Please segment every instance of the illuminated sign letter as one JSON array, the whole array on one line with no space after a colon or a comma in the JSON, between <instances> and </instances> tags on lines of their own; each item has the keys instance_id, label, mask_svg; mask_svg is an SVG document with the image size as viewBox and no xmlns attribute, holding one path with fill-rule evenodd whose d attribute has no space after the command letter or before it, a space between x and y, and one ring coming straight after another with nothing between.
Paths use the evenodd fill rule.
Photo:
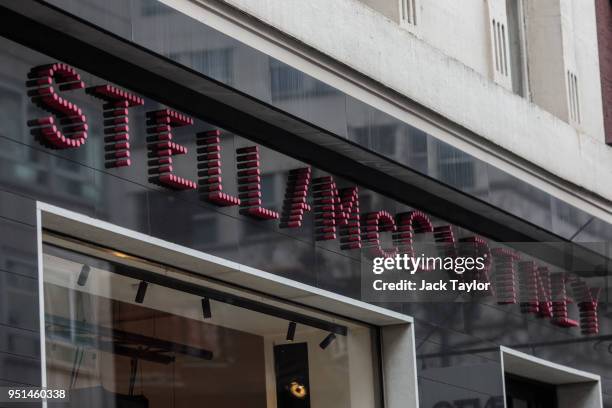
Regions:
<instances>
[{"instance_id":1,"label":"illuminated sign letter","mask_svg":"<svg viewBox=\"0 0 612 408\"><path fill-rule=\"evenodd\" d=\"M414 239L414 235L418 233L433 232L434 230L430 218L424 213L420 211L409 211L409 212L397 214L396 218L397 222L397 230L393 235L393 241L401 254L406 254L412 258L414 255L414 250L413 245Z\"/></svg>"},{"instance_id":2,"label":"illuminated sign letter","mask_svg":"<svg viewBox=\"0 0 612 408\"><path fill-rule=\"evenodd\" d=\"M521 313L528 314L538 314L540 304L538 294L538 277L535 261L524 261L518 263L519 293L519 301Z\"/></svg>"},{"instance_id":3,"label":"illuminated sign letter","mask_svg":"<svg viewBox=\"0 0 612 408\"><path fill-rule=\"evenodd\" d=\"M556 273L551 275L551 281L552 303L553 310L552 323L555 325L562 327L574 327L578 326L578 322L569 318L567 305L568 303L568 299L566 291L567 275L564 273Z\"/></svg>"},{"instance_id":4,"label":"illuminated sign letter","mask_svg":"<svg viewBox=\"0 0 612 408\"><path fill-rule=\"evenodd\" d=\"M75 69L63 63L56 63L34 67L30 70L26 84L29 88L28 93L33 104L53 115L28 121L27 123L31 130L31 134L43 145L50 148L60 149L77 148L84 144L87 138L88 125L86 117L77 105L61 97L56 91L53 84L58 84L59 91L67 91L84 88L85 86Z\"/></svg>"},{"instance_id":5,"label":"illuminated sign letter","mask_svg":"<svg viewBox=\"0 0 612 408\"><path fill-rule=\"evenodd\" d=\"M577 278L572 281L571 286L574 299L578 305L580 313L580 325L582 334L586 335L599 333L598 316L598 300L601 288L588 288L585 282L581 278Z\"/></svg>"},{"instance_id":6,"label":"illuminated sign letter","mask_svg":"<svg viewBox=\"0 0 612 408\"><path fill-rule=\"evenodd\" d=\"M553 315L552 309L551 286L551 282L550 273L547 267L537 267L537 287L539 307L538 308L538 316L544 318L551 318Z\"/></svg>"},{"instance_id":7,"label":"illuminated sign letter","mask_svg":"<svg viewBox=\"0 0 612 408\"><path fill-rule=\"evenodd\" d=\"M313 206L315 217L315 239L318 241L332 240L336 238L337 225L345 223L346 221L340 207L341 203L338 190L334 180L332 176L324 176L314 179L312 188L314 201Z\"/></svg>"},{"instance_id":8,"label":"illuminated sign letter","mask_svg":"<svg viewBox=\"0 0 612 408\"><path fill-rule=\"evenodd\" d=\"M260 175L261 177L258 146L251 146L236 149L237 156L236 157L238 173L238 187L240 203L240 213L247 216L257 219L264 220L278 219L279 215L277 212L261 207L262 201ZM251 177L258 176L254 179Z\"/></svg>"},{"instance_id":9,"label":"illuminated sign letter","mask_svg":"<svg viewBox=\"0 0 612 408\"><path fill-rule=\"evenodd\" d=\"M481 269L476 268L472 270L467 275L463 275L465 279L472 279L482 283L490 283L490 274L492 263L492 254L488 244L484 239L478 236L472 236L461 239L460 252L462 256L474 259L481 257L484 258L484 267ZM492 289L489 289L488 293L492 293ZM490 284L488 288L492 288Z\"/></svg>"},{"instance_id":10,"label":"illuminated sign letter","mask_svg":"<svg viewBox=\"0 0 612 408\"><path fill-rule=\"evenodd\" d=\"M200 197L204 200L218 206L234 206L240 204L240 199L236 197L223 192L221 162L221 134L220 130L216 129L197 134L197 151L198 173L200 189ZM259 176L253 176L257 179L253 181L259 182Z\"/></svg>"},{"instance_id":11,"label":"illuminated sign letter","mask_svg":"<svg viewBox=\"0 0 612 408\"><path fill-rule=\"evenodd\" d=\"M105 167L109 168L126 167L131 165L128 109L135 106L140 106L144 104L144 99L126 91L107 84L107 85L96 86L87 88L86 92L106 102L103 107L104 126L106 159Z\"/></svg>"},{"instance_id":12,"label":"illuminated sign letter","mask_svg":"<svg viewBox=\"0 0 612 408\"><path fill-rule=\"evenodd\" d=\"M494 281L498 304L513 304L517 303L516 289L516 271L515 266L518 256L514 251L504 248L496 248L492 250L493 258L494 256L495 272L495 281Z\"/></svg>"},{"instance_id":13,"label":"illuminated sign letter","mask_svg":"<svg viewBox=\"0 0 612 408\"><path fill-rule=\"evenodd\" d=\"M333 240L337 238L338 231L340 235L340 248L343 250L358 249L362 246L360 210L359 205L359 196L357 187L353 187L338 189L336 184L332 176L322 176L313 180L313 190L315 221L315 239L318 241Z\"/></svg>"},{"instance_id":14,"label":"illuminated sign letter","mask_svg":"<svg viewBox=\"0 0 612 408\"><path fill-rule=\"evenodd\" d=\"M339 247L343 250L358 249L362 248L361 237L361 226L358 187L354 187L344 188L339 190L340 201L342 218L344 221L340 223L339 230L341 246Z\"/></svg>"},{"instance_id":15,"label":"illuminated sign letter","mask_svg":"<svg viewBox=\"0 0 612 408\"><path fill-rule=\"evenodd\" d=\"M187 148L172 141L173 137L171 130L176 127L192 125L194 120L187 116L170 109L163 109L161 110L147 112L147 132L149 136L147 138L149 175L150 175L149 181L164 187L176 190L191 190L197 188L197 184L190 180L185 179L174 174L172 165L173 161L172 156L187 154Z\"/></svg>"},{"instance_id":16,"label":"illuminated sign letter","mask_svg":"<svg viewBox=\"0 0 612 408\"><path fill-rule=\"evenodd\" d=\"M438 246L442 256L454 258L458 256L458 252L456 244L455 234L451 225L444 225L442 226L435 227L433 231L434 235L434 239Z\"/></svg>"},{"instance_id":17,"label":"illuminated sign letter","mask_svg":"<svg viewBox=\"0 0 612 408\"><path fill-rule=\"evenodd\" d=\"M382 246L380 234L382 232L396 232L396 227L394 217L389 213L385 211L378 211L364 214L362 217L362 238L363 246L369 249L370 254L375 257L389 257L394 256L397 252L395 247L388 249L383 249Z\"/></svg>"},{"instance_id":18,"label":"illuminated sign letter","mask_svg":"<svg viewBox=\"0 0 612 408\"><path fill-rule=\"evenodd\" d=\"M287 183L280 220L279 228L298 228L302 226L303 216L306 211L310 211L311 207L307 203L307 196L311 180L311 167L290 170Z\"/></svg>"}]
</instances>

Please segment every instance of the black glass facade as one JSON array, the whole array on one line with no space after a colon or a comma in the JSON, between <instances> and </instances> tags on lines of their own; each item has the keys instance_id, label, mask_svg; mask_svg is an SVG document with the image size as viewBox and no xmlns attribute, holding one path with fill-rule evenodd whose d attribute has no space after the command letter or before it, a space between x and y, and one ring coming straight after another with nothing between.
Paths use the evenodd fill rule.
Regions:
<instances>
[{"instance_id":1,"label":"black glass facade","mask_svg":"<svg viewBox=\"0 0 612 408\"><path fill-rule=\"evenodd\" d=\"M604 241L612 237L612 228L605 222L528 184L509 174L460 150L409 124L397 119L241 42L215 30L200 22L185 15L162 3L149 0L109 1L102 4L92 1L62 0L44 1L124 39L224 84L370 150L418 171L440 182L506 211L558 236L577 242L595 242Z\"/></svg>"},{"instance_id":2,"label":"black glass facade","mask_svg":"<svg viewBox=\"0 0 612 408\"><path fill-rule=\"evenodd\" d=\"M150 184L147 177L144 113L164 106L147 98L144 107L131 110L133 164L129 169L105 170L101 102L79 91L70 96L86 112L91 126L89 141L80 149L53 152L37 144L26 128L27 119L41 115L28 99L24 82L29 68L56 60L3 38L0 42L0 100L0 250L0 384L41 384L35 201L42 201L150 235L349 296L359 298L362 258L360 252L340 251L338 241L314 242L311 217L300 230L280 230L276 221L254 221L238 214L237 208L218 208L202 202L195 192L173 193ZM48 2L127 40L309 122L517 216L559 236L578 242L607 241L612 234L611 226L491 166L290 67L173 10L156 1L134 0L101 2L57 1ZM602 375L604 407L612 407L612 368L610 312L603 298L600 308L600 338L588 339L575 331L558 328L541 319L522 314L517 307L498 305L492 301L455 304L389 304L385 306L415 317L421 407L502 407L502 377L498 345L506 345L549 360ZM262 160L264 205L278 210L284 193L287 171L306 164L270 149L262 148ZM412 207L365 189L360 190L362 211L385 210L395 214ZM232 151L253 143L240 136L226 132L223 138L223 171L231 175L235 164ZM193 147L193 134L213 126L197 119L194 126L176 131L177 142ZM175 170L182 176L196 179L194 160L178 156ZM79 70L88 86L107 83L109 78L99 78ZM236 191L232 176L226 178L226 190ZM459 236L471 236L470 230L459 229ZM442 220L432 219L437 226L446 223ZM339 185L352 184L337 178Z\"/></svg>"}]
</instances>

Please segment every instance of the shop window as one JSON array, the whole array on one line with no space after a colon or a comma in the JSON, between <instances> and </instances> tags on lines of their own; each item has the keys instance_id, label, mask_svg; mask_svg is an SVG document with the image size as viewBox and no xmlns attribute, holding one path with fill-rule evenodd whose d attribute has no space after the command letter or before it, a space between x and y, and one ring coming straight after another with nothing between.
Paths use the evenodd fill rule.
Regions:
<instances>
[{"instance_id":1,"label":"shop window","mask_svg":"<svg viewBox=\"0 0 612 408\"><path fill-rule=\"evenodd\" d=\"M52 406L81 407L185 408L194 406L231 407L311 407L315 408L365 406L376 406L378 400L378 361L375 331L368 326L289 303L283 303L207 280L197 275L165 265L70 240L70 250L57 245L57 241L43 246L44 317L46 352L45 360L47 387L70 389L70 401Z\"/></svg>"}]
</instances>

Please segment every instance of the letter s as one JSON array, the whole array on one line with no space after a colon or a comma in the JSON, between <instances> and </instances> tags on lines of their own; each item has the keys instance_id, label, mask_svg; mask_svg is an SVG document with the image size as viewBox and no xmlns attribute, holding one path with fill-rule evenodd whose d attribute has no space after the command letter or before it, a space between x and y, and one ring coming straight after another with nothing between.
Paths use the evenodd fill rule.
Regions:
<instances>
[{"instance_id":1,"label":"letter s","mask_svg":"<svg viewBox=\"0 0 612 408\"><path fill-rule=\"evenodd\" d=\"M43 145L50 148L60 149L77 148L84 144L87 138L88 125L86 117L77 105L63 98L58 94L53 86L54 82L59 85L58 90L67 91L84 88L85 86L75 69L63 63L55 63L32 68L28 74L29 79L26 83L29 89L28 94L31 98L32 103L53 115L31 120L27 122L33 136Z\"/></svg>"}]
</instances>

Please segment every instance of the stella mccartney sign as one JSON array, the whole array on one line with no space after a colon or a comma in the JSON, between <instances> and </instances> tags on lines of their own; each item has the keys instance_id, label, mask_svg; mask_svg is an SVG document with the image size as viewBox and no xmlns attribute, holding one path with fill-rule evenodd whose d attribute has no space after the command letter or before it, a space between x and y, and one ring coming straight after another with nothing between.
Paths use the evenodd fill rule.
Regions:
<instances>
[{"instance_id":1,"label":"stella mccartney sign","mask_svg":"<svg viewBox=\"0 0 612 408\"><path fill-rule=\"evenodd\" d=\"M506 248L489 248L487 241L477 236L456 240L452 225L434 226L429 217L421 211L410 211L393 215L386 211L360 212L358 187L338 188L332 176L313 178L310 166L289 171L283 205L280 213L262 207L260 159L258 145L236 149L237 192L233 194L224 191L221 170L222 155L219 129L196 134L197 148L194 163L198 170L198 181L190 180L175 173L173 163L176 157L189 154L187 148L173 141L172 129L193 125L193 118L168 108L146 113L149 182L174 190L199 190L201 199L215 206L238 206L242 215L261 220L278 220L280 228L301 228L305 212L314 213L316 241L339 240L341 250L365 250L371 256L415 255L413 245L416 234L431 233L445 256L485 256L489 260L485 268L472 278L489 283L493 266L496 273L491 286L491 293L499 304L520 304L521 311L550 319L551 323L563 327L580 327L583 334L598 334L597 299L599 294L579 278L561 272L553 273L531 261L521 261L518 253ZM88 120L79 107L63 96L79 88L101 100L104 120L106 168L127 167L131 166L129 111L144 104L144 100L130 92L108 84L86 87L76 69L62 62L33 67L29 72L26 84L31 102L49 115L27 121L32 134L43 146L52 149L82 149L88 138ZM579 322L569 318L568 305L571 299L576 303L580 311ZM391 233L392 248L382 248L381 233Z\"/></svg>"}]
</instances>

